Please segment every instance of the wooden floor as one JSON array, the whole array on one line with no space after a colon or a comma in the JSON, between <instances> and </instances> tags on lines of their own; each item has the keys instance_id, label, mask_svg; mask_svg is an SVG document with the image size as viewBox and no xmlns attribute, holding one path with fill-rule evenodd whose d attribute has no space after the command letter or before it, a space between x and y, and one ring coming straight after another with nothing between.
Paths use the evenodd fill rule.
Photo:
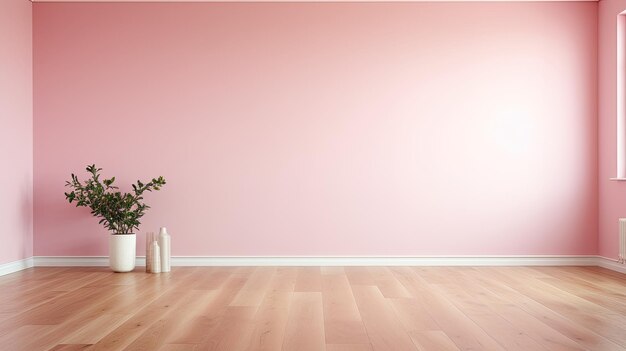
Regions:
<instances>
[{"instance_id":1,"label":"wooden floor","mask_svg":"<svg viewBox=\"0 0 626 351\"><path fill-rule=\"evenodd\" d=\"M626 350L626 275L594 267L489 267L481 268L459 267L179 267L170 273L157 275L140 272L114 274L103 268L35 268L0 277L0 350L121 350L172 351L201 350L326 350L330 351L401 350Z\"/></svg>"}]
</instances>

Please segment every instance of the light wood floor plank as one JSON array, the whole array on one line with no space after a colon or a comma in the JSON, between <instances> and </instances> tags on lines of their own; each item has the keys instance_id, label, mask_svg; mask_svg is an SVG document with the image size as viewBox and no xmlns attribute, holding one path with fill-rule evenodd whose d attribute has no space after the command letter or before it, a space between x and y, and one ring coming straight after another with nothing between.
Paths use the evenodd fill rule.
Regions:
<instances>
[{"instance_id":1,"label":"light wood floor plank","mask_svg":"<svg viewBox=\"0 0 626 351\"><path fill-rule=\"evenodd\" d=\"M178 298L184 300L180 302L180 307L172 310L152 325L128 346L125 350L129 351L136 350L156 350L160 345L167 344L179 344L177 337L183 333L190 327L189 322L195 318L212 300L216 292L212 290L192 290Z\"/></svg>"},{"instance_id":2,"label":"light wood floor plank","mask_svg":"<svg viewBox=\"0 0 626 351\"><path fill-rule=\"evenodd\" d=\"M90 350L114 351L123 349L131 343L161 318L169 313L183 302L183 297L188 293L175 289L173 285L167 287L159 297L144 307L135 311L130 319L127 320L117 328L96 343ZM160 276L152 275L157 279L163 278L164 281L177 281L184 286L193 281L195 276L189 271L187 271L177 277L170 276Z\"/></svg>"},{"instance_id":3,"label":"light wood floor plank","mask_svg":"<svg viewBox=\"0 0 626 351\"><path fill-rule=\"evenodd\" d=\"M172 343L183 344L198 344L217 331L226 314L228 306L235 297L239 291L245 284L250 272L241 273L236 270L229 270L229 275L227 279L223 281L219 289L215 290L215 294L211 296L205 308L199 311L197 316L189 316L191 322L187 323L187 327L180 331Z\"/></svg>"},{"instance_id":4,"label":"light wood floor plank","mask_svg":"<svg viewBox=\"0 0 626 351\"><path fill-rule=\"evenodd\" d=\"M433 287L426 281L422 277L423 270L416 271L408 270L395 270L396 274L413 296L423 301L426 311L461 350L504 350L504 348L496 342L492 336L480 327L450 301L439 294L433 291ZM427 270L431 281L441 283L449 283L448 279L434 275L446 271L442 270Z\"/></svg>"},{"instance_id":5,"label":"light wood floor plank","mask_svg":"<svg viewBox=\"0 0 626 351\"><path fill-rule=\"evenodd\" d=\"M418 298L394 298L388 300L396 313L397 317L403 325L406 331L410 332L415 331L431 331L442 330L436 322L430 315L423 301Z\"/></svg>"},{"instance_id":6,"label":"light wood floor plank","mask_svg":"<svg viewBox=\"0 0 626 351\"><path fill-rule=\"evenodd\" d=\"M491 311L495 313L512 325L513 329L518 331L527 335L538 343L544 348L550 350L559 350L563 351L568 350L583 350L580 346L573 341L524 311L512 301L507 300L504 296L500 296L487 288L481 278L484 278L473 268L465 268L457 271L456 278L462 285L470 288L465 289L470 292L470 297L483 303Z\"/></svg>"},{"instance_id":7,"label":"light wood floor plank","mask_svg":"<svg viewBox=\"0 0 626 351\"><path fill-rule=\"evenodd\" d=\"M276 269L273 267L258 267L251 275L234 299L230 304L230 306L259 306L264 297L274 275Z\"/></svg>"},{"instance_id":8,"label":"light wood floor plank","mask_svg":"<svg viewBox=\"0 0 626 351\"><path fill-rule=\"evenodd\" d=\"M377 286L359 285L353 285L352 287L355 298L373 348L375 350L393 350L397 351L410 350L417 350L411 339L396 316L392 306L384 297Z\"/></svg>"},{"instance_id":9,"label":"light wood floor plank","mask_svg":"<svg viewBox=\"0 0 626 351\"><path fill-rule=\"evenodd\" d=\"M180 292L170 291L157 299L157 300L138 312L125 322L103 338L94 345L93 350L111 351L124 349L143 333L151 327L155 323L159 322L160 319L172 310L171 307L176 306L177 301L181 301Z\"/></svg>"},{"instance_id":10,"label":"light wood floor plank","mask_svg":"<svg viewBox=\"0 0 626 351\"><path fill-rule=\"evenodd\" d=\"M194 351L198 348L196 344L166 344L162 346L156 351Z\"/></svg>"},{"instance_id":11,"label":"light wood floor plank","mask_svg":"<svg viewBox=\"0 0 626 351\"><path fill-rule=\"evenodd\" d=\"M19 351L29 351L33 350L31 343L33 335L39 335L48 333L56 327L52 325L23 325L15 329L0 337L0 349L4 350Z\"/></svg>"},{"instance_id":12,"label":"light wood floor plank","mask_svg":"<svg viewBox=\"0 0 626 351\"><path fill-rule=\"evenodd\" d=\"M550 278L541 278L540 280L555 287L607 309L610 311L615 311L621 314L626 314L626 293L611 293L599 286L587 281L566 275L563 275Z\"/></svg>"},{"instance_id":13,"label":"light wood floor plank","mask_svg":"<svg viewBox=\"0 0 626 351\"><path fill-rule=\"evenodd\" d=\"M283 342L286 329L293 292L277 290L272 290L266 296L254 317L254 327L247 350L250 351L263 351L280 350Z\"/></svg>"},{"instance_id":14,"label":"light wood floor plank","mask_svg":"<svg viewBox=\"0 0 626 351\"><path fill-rule=\"evenodd\" d=\"M535 279L531 280L513 276L515 283L512 283L515 289L545 306L578 324L584 325L589 329L626 348L626 316L621 316L616 312L586 300L546 283L542 279Z\"/></svg>"},{"instance_id":15,"label":"light wood floor plank","mask_svg":"<svg viewBox=\"0 0 626 351\"><path fill-rule=\"evenodd\" d=\"M291 267L278 267L272 279L267 292L254 318L254 328L250 338L250 342L247 348L248 351L263 351L280 350L283 342L288 318L289 311L298 273L297 268Z\"/></svg>"},{"instance_id":16,"label":"light wood floor plank","mask_svg":"<svg viewBox=\"0 0 626 351\"><path fill-rule=\"evenodd\" d=\"M371 275L367 267L344 267L345 273L351 285L376 285L374 279Z\"/></svg>"},{"instance_id":17,"label":"light wood floor plank","mask_svg":"<svg viewBox=\"0 0 626 351\"><path fill-rule=\"evenodd\" d=\"M130 314L103 314L86 323L74 331L70 331L69 333L65 332L66 336L61 341L65 344L94 344L118 327L133 315Z\"/></svg>"},{"instance_id":18,"label":"light wood floor plank","mask_svg":"<svg viewBox=\"0 0 626 351\"><path fill-rule=\"evenodd\" d=\"M326 351L372 351L372 349L371 344L327 344L326 347Z\"/></svg>"},{"instance_id":19,"label":"light wood floor plank","mask_svg":"<svg viewBox=\"0 0 626 351\"><path fill-rule=\"evenodd\" d=\"M574 341L586 349L591 350L623 350L623 348L601 335L596 333L589 329L584 325L578 324L545 306L541 302L531 299L506 283L512 279L508 274L504 274L496 268L485 268L477 275L480 275L480 283L490 290L514 303L527 313L558 332Z\"/></svg>"},{"instance_id":20,"label":"light wood floor plank","mask_svg":"<svg viewBox=\"0 0 626 351\"><path fill-rule=\"evenodd\" d=\"M296 292L321 292L321 271L320 267L298 267L298 273L296 283L294 290Z\"/></svg>"},{"instance_id":21,"label":"light wood floor plank","mask_svg":"<svg viewBox=\"0 0 626 351\"><path fill-rule=\"evenodd\" d=\"M327 344L369 344L369 339L366 332L349 282L345 274L326 274L322 276L322 292L325 338Z\"/></svg>"},{"instance_id":22,"label":"light wood floor plank","mask_svg":"<svg viewBox=\"0 0 626 351\"><path fill-rule=\"evenodd\" d=\"M322 294L315 292L294 292L289 313L288 321L283 346L284 351L321 351L325 350L324 322L323 315Z\"/></svg>"},{"instance_id":23,"label":"light wood floor plank","mask_svg":"<svg viewBox=\"0 0 626 351\"><path fill-rule=\"evenodd\" d=\"M253 318L257 308L256 307L228 306L217 328L197 346L196 350L202 350L237 351L244 350L248 347L254 328Z\"/></svg>"},{"instance_id":24,"label":"light wood floor plank","mask_svg":"<svg viewBox=\"0 0 626 351\"><path fill-rule=\"evenodd\" d=\"M49 350L52 351L76 351L87 350L92 346L89 344L60 344Z\"/></svg>"},{"instance_id":25,"label":"light wood floor plank","mask_svg":"<svg viewBox=\"0 0 626 351\"><path fill-rule=\"evenodd\" d=\"M0 277L0 351L100 350L199 351L209 350L250 351L324 351L423 350L431 351L486 350L626 351L626 275L595 267L176 267L168 274L145 274L141 268L129 273L115 274L104 267L65 267L61 268L34 268Z\"/></svg>"},{"instance_id":26,"label":"light wood floor plank","mask_svg":"<svg viewBox=\"0 0 626 351\"><path fill-rule=\"evenodd\" d=\"M368 267L368 270L375 284L380 290L384 297L389 298L402 298L411 297L411 295L403 285L398 281L387 267Z\"/></svg>"},{"instance_id":27,"label":"light wood floor plank","mask_svg":"<svg viewBox=\"0 0 626 351\"><path fill-rule=\"evenodd\" d=\"M431 350L444 351L459 351L459 349L454 343L443 331L432 330L430 331L410 331L410 336L420 351L427 351Z\"/></svg>"},{"instance_id":28,"label":"light wood floor plank","mask_svg":"<svg viewBox=\"0 0 626 351\"><path fill-rule=\"evenodd\" d=\"M502 307L507 307L500 300L484 295L474 294L470 294L457 287L449 287L436 284L432 284L434 290L439 292L465 313L468 317L484 330L492 330L496 332L488 334L507 350L515 351L536 350L548 350L526 334L524 330L517 328L498 314Z\"/></svg>"}]
</instances>

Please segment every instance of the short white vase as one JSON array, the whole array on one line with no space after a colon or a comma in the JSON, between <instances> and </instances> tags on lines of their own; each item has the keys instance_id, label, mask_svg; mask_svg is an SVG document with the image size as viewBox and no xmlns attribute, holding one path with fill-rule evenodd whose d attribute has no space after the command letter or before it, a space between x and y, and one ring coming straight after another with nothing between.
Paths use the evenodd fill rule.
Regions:
<instances>
[{"instance_id":1,"label":"short white vase","mask_svg":"<svg viewBox=\"0 0 626 351\"><path fill-rule=\"evenodd\" d=\"M109 243L109 254L110 268L115 272L130 272L135 268L136 250L136 234L110 234Z\"/></svg>"}]
</instances>

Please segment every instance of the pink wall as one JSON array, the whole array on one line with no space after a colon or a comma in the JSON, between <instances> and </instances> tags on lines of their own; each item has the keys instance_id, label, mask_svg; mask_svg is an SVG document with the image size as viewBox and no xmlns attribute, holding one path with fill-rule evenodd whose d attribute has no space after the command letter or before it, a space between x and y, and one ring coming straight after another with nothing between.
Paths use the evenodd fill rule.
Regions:
<instances>
[{"instance_id":1,"label":"pink wall","mask_svg":"<svg viewBox=\"0 0 626 351\"><path fill-rule=\"evenodd\" d=\"M626 182L611 181L610 178L616 176L616 147L617 95L616 91L617 83L617 20L620 13L626 10L626 0L604 0L599 3L599 166L599 197L600 201L599 234L599 255L616 259L618 255L618 218L626 216Z\"/></svg>"},{"instance_id":2,"label":"pink wall","mask_svg":"<svg viewBox=\"0 0 626 351\"><path fill-rule=\"evenodd\" d=\"M32 4L25 0L1 0L0 5L0 159L2 163L0 174L0 183L2 188L0 192L0 264L31 257L33 253L33 190L33 111L32 40Z\"/></svg>"},{"instance_id":3,"label":"pink wall","mask_svg":"<svg viewBox=\"0 0 626 351\"><path fill-rule=\"evenodd\" d=\"M597 249L597 3L342 3L252 4L248 3L108 4L34 4L35 125L35 255L106 255L107 235L87 211L75 209L63 201L64 180L93 161L124 183L161 174L170 182L162 192L146 196L153 209L146 217L142 233L166 224L174 235L173 255L310 255L595 254Z\"/></svg>"}]
</instances>

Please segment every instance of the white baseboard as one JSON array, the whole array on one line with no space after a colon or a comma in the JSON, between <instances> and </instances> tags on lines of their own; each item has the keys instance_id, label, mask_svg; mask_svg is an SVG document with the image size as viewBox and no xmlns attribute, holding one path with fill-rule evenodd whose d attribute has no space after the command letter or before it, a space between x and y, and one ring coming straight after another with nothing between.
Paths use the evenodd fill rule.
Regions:
<instances>
[{"instance_id":1,"label":"white baseboard","mask_svg":"<svg viewBox=\"0 0 626 351\"><path fill-rule=\"evenodd\" d=\"M258 256L173 256L171 262L173 266L594 266L598 265L596 256L409 256L399 256L337 257L325 256L313 257L299 256L295 257L281 256L274 257ZM35 261L35 266L108 266L108 258L103 256L79 257L49 256L36 256ZM137 266L145 265L145 257L137 257Z\"/></svg>"},{"instance_id":2,"label":"white baseboard","mask_svg":"<svg viewBox=\"0 0 626 351\"><path fill-rule=\"evenodd\" d=\"M172 257L172 264L178 266L504 266L545 265L594 265L593 257L573 256L561 257L535 256L404 256L332 257L328 256L314 257L301 257Z\"/></svg>"},{"instance_id":3,"label":"white baseboard","mask_svg":"<svg viewBox=\"0 0 626 351\"><path fill-rule=\"evenodd\" d=\"M34 266L34 257L29 257L31 258L27 258L3 264L0 264L0 276L20 271Z\"/></svg>"},{"instance_id":4,"label":"white baseboard","mask_svg":"<svg viewBox=\"0 0 626 351\"><path fill-rule=\"evenodd\" d=\"M274 257L264 256L180 256L172 257L172 266L598 266L626 274L626 265L619 264L616 260L594 255L581 255L577 256L366 256L314 256L278 256ZM32 267L43 267L60 266L64 267L79 266L108 266L108 257L104 256L36 256L25 259L0 265L0 276ZM138 266L145 266L145 257L139 256L136 262Z\"/></svg>"},{"instance_id":5,"label":"white baseboard","mask_svg":"<svg viewBox=\"0 0 626 351\"><path fill-rule=\"evenodd\" d=\"M35 256L34 258L36 267L81 267L104 266L109 266L109 261L107 256ZM136 265L145 265L145 259L140 259L139 256L136 260Z\"/></svg>"},{"instance_id":6,"label":"white baseboard","mask_svg":"<svg viewBox=\"0 0 626 351\"><path fill-rule=\"evenodd\" d=\"M597 266L601 267L622 273L626 274L626 265L618 263L617 260L608 258L602 256L598 256L597 259Z\"/></svg>"}]
</instances>

